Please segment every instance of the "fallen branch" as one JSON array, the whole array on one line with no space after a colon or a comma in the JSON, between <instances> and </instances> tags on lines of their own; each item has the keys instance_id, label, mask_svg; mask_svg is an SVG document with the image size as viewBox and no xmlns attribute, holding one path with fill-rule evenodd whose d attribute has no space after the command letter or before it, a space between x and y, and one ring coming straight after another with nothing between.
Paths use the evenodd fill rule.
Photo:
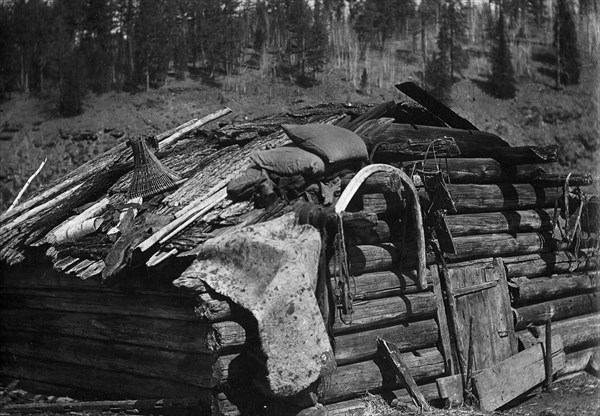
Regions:
<instances>
[{"instance_id":1,"label":"fallen branch","mask_svg":"<svg viewBox=\"0 0 600 416\"><path fill-rule=\"evenodd\" d=\"M15 199L6 212L8 212L12 210L18 203L20 199L24 193L28 188L33 180L41 171L45 165L47 161L47 156L35 172L31 175L24 185L23 187L17 195Z\"/></svg>"},{"instance_id":2,"label":"fallen branch","mask_svg":"<svg viewBox=\"0 0 600 416\"><path fill-rule=\"evenodd\" d=\"M137 409L154 409L158 411L163 412L168 409L193 408L198 408L200 405L200 399L194 398L181 398L179 399L164 399L154 400L150 399L140 400L95 401L85 402L73 401L61 403L31 403L8 405L2 407L2 412L25 414L45 412L54 412L63 413L85 411L100 411L104 410L114 412Z\"/></svg>"},{"instance_id":3,"label":"fallen branch","mask_svg":"<svg viewBox=\"0 0 600 416\"><path fill-rule=\"evenodd\" d=\"M233 110L227 107L218 111L208 115L200 119L194 123L176 132L170 136L161 141L160 144L163 148L173 143L178 140L182 136L199 128L208 123L224 116L228 114Z\"/></svg>"}]
</instances>

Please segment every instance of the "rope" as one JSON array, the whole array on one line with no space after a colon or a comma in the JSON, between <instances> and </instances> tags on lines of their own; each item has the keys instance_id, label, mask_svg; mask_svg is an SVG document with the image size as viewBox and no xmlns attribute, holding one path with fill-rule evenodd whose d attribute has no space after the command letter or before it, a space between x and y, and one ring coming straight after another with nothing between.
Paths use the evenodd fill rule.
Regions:
<instances>
[{"instance_id":1,"label":"rope","mask_svg":"<svg viewBox=\"0 0 600 416\"><path fill-rule=\"evenodd\" d=\"M424 179L426 175L433 176L439 175L440 177L441 185L446 191L451 198L450 192L448 190L447 185L451 184L449 173L447 176L447 183L442 170L436 154L435 147L436 143L455 143L455 138L448 136L444 136L444 137L433 140L427 148L422 163L422 169L420 172L424 177L423 181L425 188L428 192L434 192L435 197L432 201L426 213L430 213L439 198L435 192L437 188L432 188L428 185L428 181ZM425 167L430 151L433 155L433 159L436 169L432 171L427 171ZM447 154L444 157L446 168L446 172L450 172Z\"/></svg>"}]
</instances>

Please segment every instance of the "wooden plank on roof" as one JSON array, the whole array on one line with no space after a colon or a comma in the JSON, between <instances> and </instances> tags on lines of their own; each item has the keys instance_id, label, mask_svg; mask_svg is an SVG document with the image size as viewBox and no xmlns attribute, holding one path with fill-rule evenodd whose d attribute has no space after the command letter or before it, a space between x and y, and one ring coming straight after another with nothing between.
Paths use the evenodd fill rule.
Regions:
<instances>
[{"instance_id":1,"label":"wooden plank on roof","mask_svg":"<svg viewBox=\"0 0 600 416\"><path fill-rule=\"evenodd\" d=\"M418 85L412 82L405 82L395 85L396 88L414 100L450 126L450 127L471 130L477 130L479 129L466 119L460 116L444 104L438 100Z\"/></svg>"},{"instance_id":2,"label":"wooden plank on roof","mask_svg":"<svg viewBox=\"0 0 600 416\"><path fill-rule=\"evenodd\" d=\"M544 344L536 344L536 345L498 363L491 368L485 369L473 377L473 382L477 392L481 408L487 411L493 411L543 382L545 378L544 353ZM552 365L555 373L565 366L565 357L561 336L552 336Z\"/></svg>"}]
</instances>

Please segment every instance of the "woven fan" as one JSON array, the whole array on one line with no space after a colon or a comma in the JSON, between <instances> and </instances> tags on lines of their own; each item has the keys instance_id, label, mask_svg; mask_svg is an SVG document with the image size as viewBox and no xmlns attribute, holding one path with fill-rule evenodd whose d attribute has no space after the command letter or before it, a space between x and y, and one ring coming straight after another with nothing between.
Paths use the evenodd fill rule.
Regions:
<instances>
[{"instance_id":1,"label":"woven fan","mask_svg":"<svg viewBox=\"0 0 600 416\"><path fill-rule=\"evenodd\" d=\"M177 187L181 180L179 176L163 165L154 154L149 150L147 142L143 137L136 137L130 139L128 143L132 148L134 159L134 167L132 180L128 192L128 198L142 197L146 198Z\"/></svg>"}]
</instances>

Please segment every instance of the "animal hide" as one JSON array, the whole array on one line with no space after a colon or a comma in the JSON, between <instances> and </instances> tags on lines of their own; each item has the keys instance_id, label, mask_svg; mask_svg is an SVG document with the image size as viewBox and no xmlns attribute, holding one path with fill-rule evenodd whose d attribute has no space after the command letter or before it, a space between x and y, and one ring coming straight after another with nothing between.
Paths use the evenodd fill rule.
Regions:
<instances>
[{"instance_id":1,"label":"animal hide","mask_svg":"<svg viewBox=\"0 0 600 416\"><path fill-rule=\"evenodd\" d=\"M228 297L234 302L249 310L257 320L262 349L267 358L268 386L272 393L281 397L292 396L302 391L321 376L327 375L335 369L335 359L315 295L321 240L319 232L311 225L298 225L294 214L288 214L279 218L256 225L246 227L236 232L219 236L204 243L197 258L185 273L187 280L192 274L220 294Z\"/></svg>"}]
</instances>

